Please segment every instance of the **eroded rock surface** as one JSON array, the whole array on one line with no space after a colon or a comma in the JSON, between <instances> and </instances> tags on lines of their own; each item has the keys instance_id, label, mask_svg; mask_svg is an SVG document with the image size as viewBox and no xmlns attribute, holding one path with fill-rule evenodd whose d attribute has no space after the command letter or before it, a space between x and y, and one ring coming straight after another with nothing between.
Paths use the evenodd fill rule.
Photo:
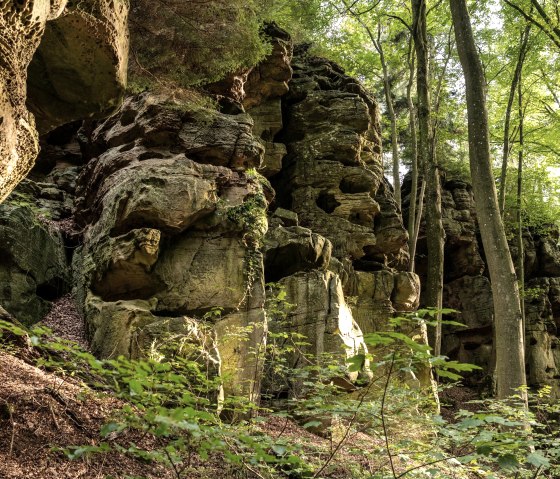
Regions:
<instances>
[{"instance_id":1,"label":"eroded rock surface","mask_svg":"<svg viewBox=\"0 0 560 479\"><path fill-rule=\"evenodd\" d=\"M48 313L52 301L65 294L70 289L70 280L65 248L61 233L50 226L41 215L41 211L29 194L20 193L11 195L0 208L0 303L15 317L23 323L32 324L40 320Z\"/></svg>"},{"instance_id":2,"label":"eroded rock surface","mask_svg":"<svg viewBox=\"0 0 560 479\"><path fill-rule=\"evenodd\" d=\"M258 176L246 176L243 169L260 165L264 149L251 133L251 119L245 115L232 116L173 101L170 97L143 94L128 99L117 113L98 126L90 136L89 152L96 155L83 169L77 181L78 217L86 227L83 244L74 262L79 294L96 351L105 356L123 353L132 354L136 331L160 320L184 317L215 329L219 339L227 324L231 336L239 338L242 330L254 327L253 341L246 345L240 340L227 350L233 355L223 367L224 374L231 373L231 386L252 389L256 372L250 368L250 349L258 347L265 329L263 259L258 248L267 228L266 214L267 200ZM221 308L222 314L214 317L212 310Z\"/></svg>"},{"instance_id":3,"label":"eroded rock surface","mask_svg":"<svg viewBox=\"0 0 560 479\"><path fill-rule=\"evenodd\" d=\"M102 114L117 106L125 88L128 47L127 21L128 3L124 0L88 0L67 5L67 0L31 0L24 2L4 1L0 3L0 202L7 196L31 169L39 151L39 141L36 124L42 132L72 120ZM28 104L33 113L28 112Z\"/></svg>"},{"instance_id":4,"label":"eroded rock surface","mask_svg":"<svg viewBox=\"0 0 560 479\"><path fill-rule=\"evenodd\" d=\"M260 64L210 87L219 102L219 112L178 94L147 92L127 98L115 113L101 121L74 122L41 137L43 152L30 180L19 187L28 190L32 207L49 213L48 223L56 231L48 238L33 238L34 248L49 251L49 259L60 258L60 270L38 263L51 276L33 273L36 281L21 292L34 297L33 322L41 318L46 308L38 294L40 284L50 284L71 269L74 298L85 318L91 349L100 357L141 356L146 348L165 341L166 334L189 337L213 372L224 376L224 394L243 394L254 398L259 391L267 329L305 335L310 344L289 359L295 365L306 356L335 355L343 365L348 356L367 351L362 334L385 328L387 319L397 311L413 311L419 296L418 276L407 272L407 236L389 184L382 176L378 105L356 81L331 62L309 56L303 48L293 60L290 36L273 25L264 32L272 38L272 54ZM289 307L281 321L268 310L265 282L271 282ZM339 378L342 386L351 389L358 373ZM14 273L11 266L0 265L0 279ZM16 299L9 312L20 313L22 305ZM53 107L72 100L70 96L53 100ZM57 115L43 117L54 125ZM87 89L78 77L75 86Z\"/></svg>"}]
</instances>

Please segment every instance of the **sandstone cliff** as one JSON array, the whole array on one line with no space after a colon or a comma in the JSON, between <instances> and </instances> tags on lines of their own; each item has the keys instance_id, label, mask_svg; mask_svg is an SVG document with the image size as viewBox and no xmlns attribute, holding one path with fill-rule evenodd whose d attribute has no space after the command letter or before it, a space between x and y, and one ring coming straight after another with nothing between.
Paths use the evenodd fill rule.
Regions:
<instances>
[{"instance_id":1,"label":"sandstone cliff","mask_svg":"<svg viewBox=\"0 0 560 479\"><path fill-rule=\"evenodd\" d=\"M261 365L254 354L266 342L266 330L287 330L305 335L310 342L305 354L337 353L342 357L366 350L362 335L377 330L394 311L411 311L417 307L420 287L417 275L408 272L407 233L382 171L378 105L362 86L333 63L310 55L305 47L294 50L289 35L272 25L267 28L273 51L261 64L208 87L221 111L171 93L146 92L127 98L117 112L102 121L69 123L42 137L43 149L35 170L0 207L0 235L10 239L2 243L2 256L11 259L0 264L0 301L8 311L28 323L40 321L57 300L70 291L85 323L92 351L101 357L134 356L167 333L183 333L199 341L226 381L225 392L253 394L259 390ZM281 324L266 316L266 282L286 291L285 302L295 305Z\"/></svg>"}]
</instances>

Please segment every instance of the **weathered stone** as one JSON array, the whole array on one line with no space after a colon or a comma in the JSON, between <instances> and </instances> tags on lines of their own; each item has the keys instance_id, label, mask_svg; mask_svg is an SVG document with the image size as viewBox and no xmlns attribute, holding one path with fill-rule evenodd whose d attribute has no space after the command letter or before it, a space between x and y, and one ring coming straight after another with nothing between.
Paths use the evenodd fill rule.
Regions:
<instances>
[{"instance_id":1,"label":"weathered stone","mask_svg":"<svg viewBox=\"0 0 560 479\"><path fill-rule=\"evenodd\" d=\"M218 200L216 180L220 172L213 167L205 167L179 155L169 160L153 159L135 163L112 174L104 182L91 205L100 213L99 220L89 234L94 236L106 233L121 234L131 229L145 227L154 228L171 233L177 233L185 230L196 221L213 212L216 208ZM102 158L100 162L111 159L109 154L109 158ZM176 199L170 204L170 198Z\"/></svg>"},{"instance_id":2,"label":"weathered stone","mask_svg":"<svg viewBox=\"0 0 560 479\"><path fill-rule=\"evenodd\" d=\"M327 60L311 57L305 52L298 52L294 66L294 78L290 84L291 90L284 99L284 112L285 124L280 139L286 143L288 153L283 162L283 169L273 182L279 191L284 205L297 213L300 224L329 239L333 245L333 255L340 259L348 256L354 261L374 261L388 268L395 267L404 268L408 262L407 247L407 234L403 227L400 212L391 198L390 187L384 183L380 154L379 118L377 105L354 80L344 74L340 68Z\"/></svg>"},{"instance_id":3,"label":"weathered stone","mask_svg":"<svg viewBox=\"0 0 560 479\"><path fill-rule=\"evenodd\" d=\"M470 329L491 328L493 321L493 303L491 286L487 277L483 276L472 276L467 275L446 284L444 288L444 304L448 307L461 312L458 321L464 324Z\"/></svg>"},{"instance_id":4,"label":"weathered stone","mask_svg":"<svg viewBox=\"0 0 560 479\"><path fill-rule=\"evenodd\" d=\"M286 145L274 141L275 137L281 130L283 126L281 103L280 97L275 99L270 99L257 106L255 106L249 110L249 114L253 118L254 122L253 134L259 138L263 144L265 149L265 154L259 171L266 177L270 177L278 173L282 168L282 161L287 152Z\"/></svg>"},{"instance_id":5,"label":"weathered stone","mask_svg":"<svg viewBox=\"0 0 560 479\"><path fill-rule=\"evenodd\" d=\"M308 271L314 269L327 269L331 258L332 248L330 241L308 229L296 226L284 228L279 226L269 229L265 238L263 250L265 257L265 273L267 282L277 281L283 277L288 276L300 271Z\"/></svg>"},{"instance_id":6,"label":"weathered stone","mask_svg":"<svg viewBox=\"0 0 560 479\"><path fill-rule=\"evenodd\" d=\"M39 221L31 199L25 201L25 197L18 197L13 194L0 208L0 302L6 310L23 323L30 324L40 321L49 310L51 301L67 293L69 280L63 240L60 233L50 229Z\"/></svg>"},{"instance_id":7,"label":"weathered stone","mask_svg":"<svg viewBox=\"0 0 560 479\"><path fill-rule=\"evenodd\" d=\"M228 312L234 311L242 307L247 296L246 273L244 269L250 267L249 262L251 260L258 264L262 262L262 256L256 252L252 258L248 257L249 253L241 238L235 237L210 236L206 233L193 231L185 234L175 240L173 244L163 252L154 272L157 277L165 284L164 290L157 294L159 310L193 314L206 312L217 306Z\"/></svg>"},{"instance_id":8,"label":"weathered stone","mask_svg":"<svg viewBox=\"0 0 560 479\"><path fill-rule=\"evenodd\" d=\"M416 273L396 272L388 270L370 272L362 271L355 271L351 273L355 280L355 299L352 308L356 321L364 333L368 333L387 329L387 320L396 312L405 312L412 311L417 308L420 294L420 281Z\"/></svg>"},{"instance_id":9,"label":"weathered stone","mask_svg":"<svg viewBox=\"0 0 560 479\"><path fill-rule=\"evenodd\" d=\"M263 356L266 343L267 321L263 307L248 309L230 314L221 318L214 324L219 352L222 362L222 376L224 380L224 392L227 397L243 396L257 402L260 393L262 372L264 365Z\"/></svg>"},{"instance_id":10,"label":"weathered stone","mask_svg":"<svg viewBox=\"0 0 560 479\"><path fill-rule=\"evenodd\" d=\"M297 351L290 355L288 361L294 367L307 360L303 357L307 355L317 358L326 353L339 357L342 361L359 353L367 353L367 347L364 342L362 333L357 323L353 320L352 312L345 300L340 279L337 275L329 271L315 271L303 272L283 278L279 283L282 290L286 292L285 300L289 304L293 305L293 309L288 309L285 320L280 319L272 320L270 327L271 331L296 333L305 337L305 344L298 347ZM270 378L266 378L272 383L268 386L273 389L280 386L281 380ZM356 380L359 372L349 373L347 378L350 382ZM294 385L297 390L301 385Z\"/></svg>"},{"instance_id":11,"label":"weathered stone","mask_svg":"<svg viewBox=\"0 0 560 479\"><path fill-rule=\"evenodd\" d=\"M400 312L408 312L415 311L418 307L420 296L420 279L416 274L409 272L400 272L395 274L395 288L391 299L396 310Z\"/></svg>"},{"instance_id":12,"label":"weathered stone","mask_svg":"<svg viewBox=\"0 0 560 479\"><path fill-rule=\"evenodd\" d=\"M270 98L278 98L289 92L288 83L292 76L291 62L293 53L293 44L290 35L275 24L266 24L263 32L268 38L272 45L272 50L271 54L251 70L248 76L245 86L245 96L243 100L244 106L248 110L255 106L259 105L264 101Z\"/></svg>"},{"instance_id":13,"label":"weathered stone","mask_svg":"<svg viewBox=\"0 0 560 479\"><path fill-rule=\"evenodd\" d=\"M231 168L244 169L246 165L239 163L246 154L258 162L263 149L252 134L249 118L234 117L175 102L164 96L146 94L126 100L121 110L93 130L89 151L94 157L83 169L77 180L77 216L85 227L83 246L75 253L74 268L77 284L77 296L83 307L94 345L99 354L108 355L114 350L126 355L136 354L156 333L159 324L167 331L177 318L188 317L191 324L184 331L190 335L196 322L214 328L218 338L218 351L229 358L223 363L224 389L227 395L242 394L252 398L258 392L261 362L253 360L252 352L261 346L265 332L263 257L259 247L267 229L266 208L274 193L267 180L254 172L235 172ZM103 344L102 337L114 338ZM227 164L230 168L209 163Z\"/></svg>"},{"instance_id":14,"label":"weathered stone","mask_svg":"<svg viewBox=\"0 0 560 479\"><path fill-rule=\"evenodd\" d=\"M556 277L560 276L560 248L558 245L558 239L553 237L545 237L540 240L540 247L538 252L539 262L541 266L539 273L541 275L551 276Z\"/></svg>"},{"instance_id":15,"label":"weathered stone","mask_svg":"<svg viewBox=\"0 0 560 479\"><path fill-rule=\"evenodd\" d=\"M161 235L160 230L144 228L131 231L119 237L105 237L94 245L90 258L95 258L95 262L84 264L84 269L91 268L94 275L91 284L91 290L106 301L116 298L124 299L129 298L149 298L163 287L163 283L151 277L152 268L158 259Z\"/></svg>"},{"instance_id":16,"label":"weathered stone","mask_svg":"<svg viewBox=\"0 0 560 479\"><path fill-rule=\"evenodd\" d=\"M454 319L464 324L466 328L444 327L443 353L459 361L476 364L483 368L482 372L474 374L467 380L475 383L493 374L493 302L491 286L487 277L482 275L486 268L482 249L478 239L478 227L472 189L468 183L458 180L446 181L443 175L442 186L443 224L446 232L444 305L459 311L460 315L450 315ZM560 257L557 231L553 227L546 233L535 234L528 230L523 233L524 253L526 335L526 356L528 381L531 386L538 387L548 384L552 387L554 398L560 395L558 367L560 358L556 350L558 342L558 330L560 311ZM517 266L519 252L516 240L512 239L510 246L512 258ZM409 199L410 181L408 177L403 187L405 207ZM417 256L417 271L425 272L425 259ZM425 251L425 244L421 232L419 251Z\"/></svg>"},{"instance_id":17,"label":"weathered stone","mask_svg":"<svg viewBox=\"0 0 560 479\"><path fill-rule=\"evenodd\" d=\"M272 216L272 220L278 220L281 222L281 226L289 227L294 226L299 226L298 215L294 212L287 210L283 208L277 208L274 212Z\"/></svg>"},{"instance_id":18,"label":"weathered stone","mask_svg":"<svg viewBox=\"0 0 560 479\"><path fill-rule=\"evenodd\" d=\"M39 143L33 115L27 109L26 102L36 117L42 132L58 123L88 116L115 107L124 90L128 49L126 20L128 5L125 1L90 0L66 6L66 0L32 0L24 3L3 2L0 8L0 48L2 52L0 63L0 169L0 202L4 199L30 170L39 151ZM29 97L27 93L27 81L29 85Z\"/></svg>"},{"instance_id":19,"label":"weathered stone","mask_svg":"<svg viewBox=\"0 0 560 479\"><path fill-rule=\"evenodd\" d=\"M6 1L0 5L0 48L2 52L0 63L0 141L0 202L4 199L26 175L31 168L39 151L38 134L35 128L34 118L26 108L27 94L26 90L27 68L40 42L46 22L60 15L67 4L65 0L34 0L22 4Z\"/></svg>"},{"instance_id":20,"label":"weathered stone","mask_svg":"<svg viewBox=\"0 0 560 479\"><path fill-rule=\"evenodd\" d=\"M178 101L169 95L148 93L144 93L127 99L119 111L103 123L93 132L92 139L94 146L92 153L104 152L111 148L121 147L122 152L132 149L140 144L161 155L167 153L180 151L196 162L244 170L248 168L260 166L264 153L264 148L257 139L252 136L253 120L247 115L226 115L213 110Z\"/></svg>"},{"instance_id":21,"label":"weathered stone","mask_svg":"<svg viewBox=\"0 0 560 479\"><path fill-rule=\"evenodd\" d=\"M102 118L119 106L126 86L128 59L128 10L129 4L127 0L88 0L79 2L69 2L68 6L57 19L47 23L41 42L30 64L28 72L29 109L36 115L39 132L44 133L60 125L77 119L94 118Z\"/></svg>"}]
</instances>

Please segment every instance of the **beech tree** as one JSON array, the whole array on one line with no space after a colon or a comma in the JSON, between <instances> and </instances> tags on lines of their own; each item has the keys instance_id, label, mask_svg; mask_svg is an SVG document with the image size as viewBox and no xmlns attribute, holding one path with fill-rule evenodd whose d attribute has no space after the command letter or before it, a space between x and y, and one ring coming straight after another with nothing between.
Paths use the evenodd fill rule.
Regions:
<instances>
[{"instance_id":1,"label":"beech tree","mask_svg":"<svg viewBox=\"0 0 560 479\"><path fill-rule=\"evenodd\" d=\"M436 159L433 140L432 109L430 97L429 76L429 49L427 35L427 29L426 0L412 0L412 14L413 18L412 33L415 47L417 62L417 83L419 138L418 145L418 158L423 170L426 187L426 233L428 253L428 267L425 300L425 305L441 310L443 299L444 250L445 234L442 221L440 175ZM441 351L441 321L438 321L432 340L435 355L439 355ZM441 320L441 314L438 312L438 319Z\"/></svg>"},{"instance_id":2,"label":"beech tree","mask_svg":"<svg viewBox=\"0 0 560 479\"><path fill-rule=\"evenodd\" d=\"M472 184L475 197L478 220L492 285L494 309L494 319L497 393L499 398L506 398L516 393L517 389L526 385L524 354L524 334L519 289L500 211L491 165L488 119L486 104L486 80L473 34L470 19L465 0L450 0L449 4L453 19L457 48L465 79L468 120L469 154Z\"/></svg>"}]
</instances>

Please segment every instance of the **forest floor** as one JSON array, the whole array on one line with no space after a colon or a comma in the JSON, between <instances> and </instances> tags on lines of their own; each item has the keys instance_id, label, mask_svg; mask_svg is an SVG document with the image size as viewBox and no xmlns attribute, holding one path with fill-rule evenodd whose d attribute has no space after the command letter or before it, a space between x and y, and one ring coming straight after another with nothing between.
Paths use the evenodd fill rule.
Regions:
<instances>
[{"instance_id":1,"label":"forest floor","mask_svg":"<svg viewBox=\"0 0 560 479\"><path fill-rule=\"evenodd\" d=\"M101 440L99 432L101 427L122 404L119 400L93 392L71 378L64 378L33 366L12 354L0 352L0 479L123 479L136 477L166 479L175 477L170 469L113 452L69 461L62 449L70 446L99 444ZM387 462L377 452L383 447L381 439L358 433L348 438L319 477L337 479L353 479L356 468L374 472ZM302 445L307 455L318 465L327 461L337 446L336 441L313 434L287 418L270 417L262 426L262 432L272 437L284 437L289 443ZM211 455L208 459L195 458L184 479L218 479L239 478L250 479L262 477L238 465L229 465L220 457ZM133 442L149 449L151 444L155 446L155 439L148 437L134 437L134 433L126 433L118 439L123 444ZM464 471L457 470L457 477L467 477ZM365 456L362 451L370 449L373 453ZM278 477L292 477L279 473Z\"/></svg>"},{"instance_id":2,"label":"forest floor","mask_svg":"<svg viewBox=\"0 0 560 479\"><path fill-rule=\"evenodd\" d=\"M35 366L37 357L27 345L4 346L0 350L0 479L121 479L142 478L172 479L178 477L168 468L114 452L99 454L70 461L63 450L72 446L95 446L101 443L100 429L123 404L119 399L97 393L69 375L57 374ZM385 446L383 438L360 433L345 434L344 424L334 438L323 437L312 433L288 418L270 416L258 426L257 434L265 434L273 438L282 438L289 444L299 445L307 460L312 461L318 470L325 466L318 478L353 479L357 477L354 471L370 471L371 476L380 469L388 467L388 456L382 452ZM250 466L228 464L221 455L211 455L206 459L193 457L191 466L180 479L256 479L265 477L251 470ZM70 296L65 296L55 303L51 312L41 324L50 328L57 336L87 345L83 322ZM126 446L133 443L147 450L158 446L156 438L136 432L124 431L111 443ZM450 393L450 405L463 405L472 393L459 390ZM468 476L460 466L448 465L458 473L450 477L464 478ZM412 436L423 432L410 430L405 423L401 429ZM409 468L412 464L397 464L397 469ZM277 477L293 477L278 471Z\"/></svg>"}]
</instances>

